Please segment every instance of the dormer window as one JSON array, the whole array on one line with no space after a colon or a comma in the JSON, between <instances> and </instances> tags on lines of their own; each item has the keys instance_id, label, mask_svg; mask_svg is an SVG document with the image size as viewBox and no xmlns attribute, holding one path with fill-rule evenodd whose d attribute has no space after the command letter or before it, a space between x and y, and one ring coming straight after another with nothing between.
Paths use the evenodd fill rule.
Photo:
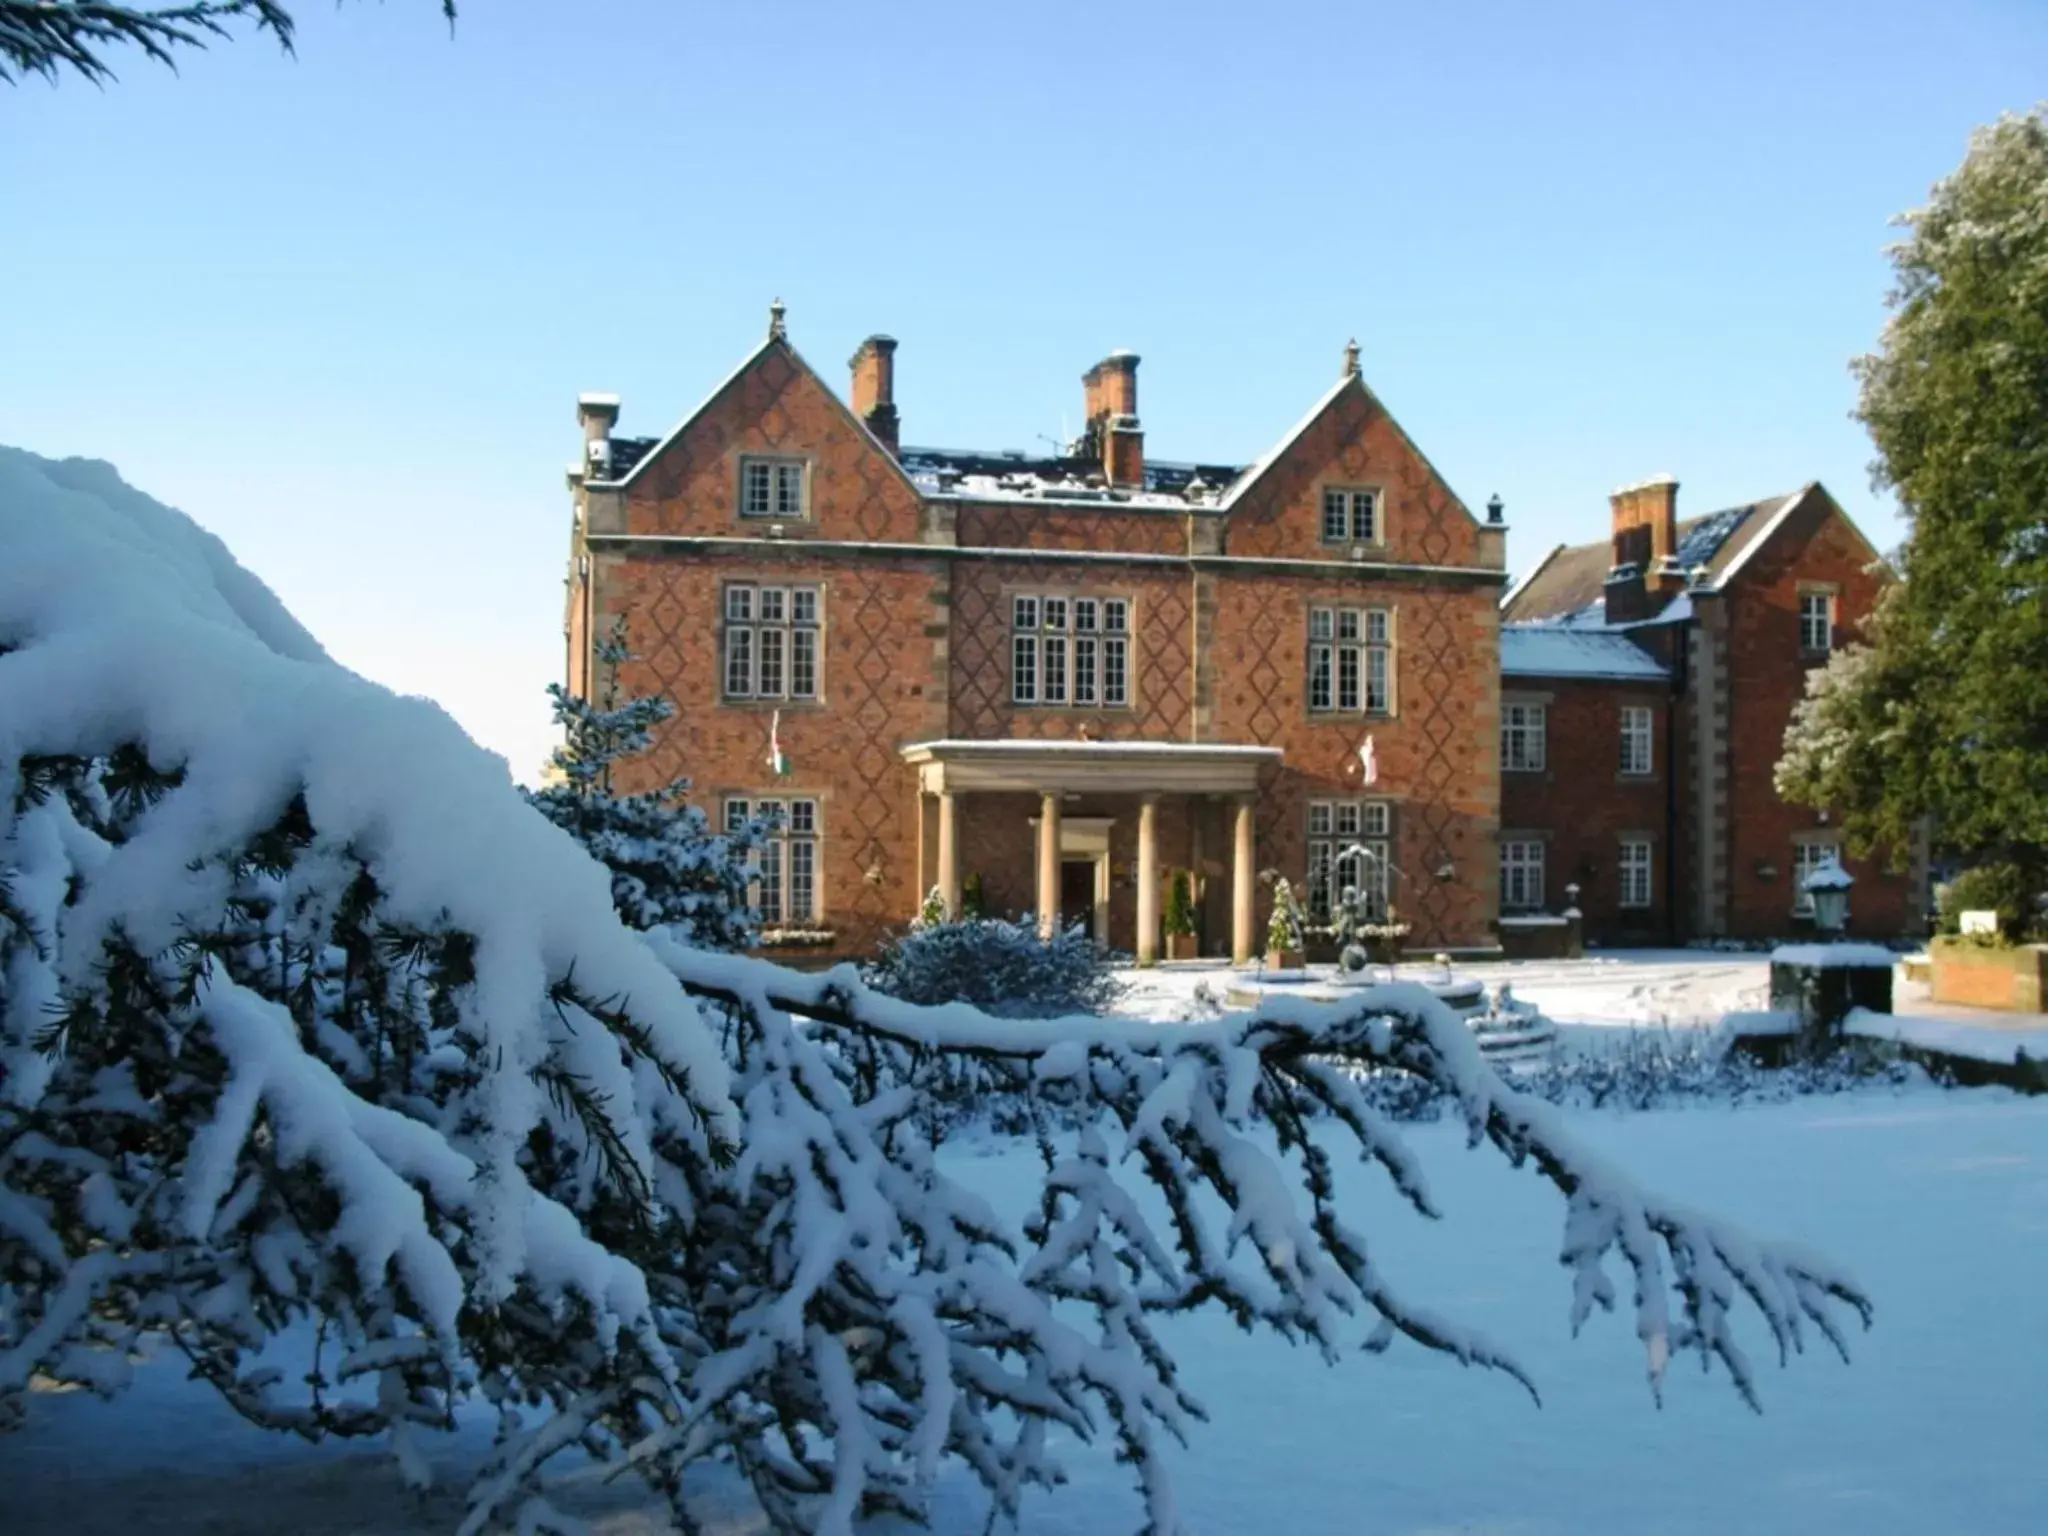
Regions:
<instances>
[{"instance_id":1,"label":"dormer window","mask_svg":"<svg viewBox=\"0 0 2048 1536\"><path fill-rule=\"evenodd\" d=\"M1327 487L1323 492L1321 540L1330 544L1373 544L1382 542L1381 515L1381 493L1375 488L1345 487Z\"/></svg>"},{"instance_id":2,"label":"dormer window","mask_svg":"<svg viewBox=\"0 0 2048 1536\"><path fill-rule=\"evenodd\" d=\"M801 520L808 516L806 463L801 459L748 456L740 460L740 513L742 517L781 520Z\"/></svg>"}]
</instances>

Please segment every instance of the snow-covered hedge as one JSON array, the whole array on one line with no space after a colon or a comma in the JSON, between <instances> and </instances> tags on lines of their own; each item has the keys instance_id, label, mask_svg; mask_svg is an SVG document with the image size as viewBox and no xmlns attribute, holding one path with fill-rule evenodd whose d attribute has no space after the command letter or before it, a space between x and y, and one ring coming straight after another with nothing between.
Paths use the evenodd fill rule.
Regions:
<instances>
[{"instance_id":1,"label":"snow-covered hedge","mask_svg":"<svg viewBox=\"0 0 2048 1536\"><path fill-rule=\"evenodd\" d=\"M966 1003L1000 1017L1047 1018L1104 1011L1124 990L1113 970L1114 958L1076 924L1048 938L1039 935L1034 918L1017 921L984 918L955 921L922 921L888 942L863 974L870 987L905 1001L925 1005Z\"/></svg>"},{"instance_id":2,"label":"snow-covered hedge","mask_svg":"<svg viewBox=\"0 0 2048 1536\"><path fill-rule=\"evenodd\" d=\"M1333 1154L1372 1162L1415 1210L1436 1215L1423 1171L1354 1074L1401 1071L1455 1104L1473 1140L1534 1167L1565 1199L1562 1251L1574 1324L1626 1297L1656 1387L1674 1351L1720 1361L1753 1402L1755 1377L1730 1315L1746 1298L1781 1354L1869 1309L1853 1282L1801 1248L1768 1244L1641 1189L1484 1064L1464 1023L1419 986L1364 987L1340 1005L1276 997L1255 1013L1166 1026L1089 1017L1007 1020L958 1003L925 1009L869 989L849 967L809 977L621 925L610 879L431 704L396 698L338 668L213 539L95 466L0 455L0 1408L36 1375L115 1392L142 1330L164 1333L244 1415L300 1434L384 1435L417 1476L425 1438L466 1398L497 1404L503 1433L471 1491L464 1531L563 1529L538 1492L548 1463L569 1449L639 1472L688 1528L694 1462L727 1457L747 1475L774 1530L849 1536L863 1514L916 1513L941 1461L963 1462L1005 1519L1061 1472L1047 1429L1114 1441L1141 1487L1153 1536L1183 1531L1161 1449L1202 1416L1152 1320L1203 1305L1335 1359L1402 1338L1529 1383L1507 1350L1398 1291L1336 1205ZM1058 1108L1079 1134L1045 1137L1041 1199L1020 1222L956 1182L919 1127L922 1064L968 1063L998 1091ZM310 1378L258 1367L257 1353L289 1329L315 1341Z\"/></svg>"}]
</instances>

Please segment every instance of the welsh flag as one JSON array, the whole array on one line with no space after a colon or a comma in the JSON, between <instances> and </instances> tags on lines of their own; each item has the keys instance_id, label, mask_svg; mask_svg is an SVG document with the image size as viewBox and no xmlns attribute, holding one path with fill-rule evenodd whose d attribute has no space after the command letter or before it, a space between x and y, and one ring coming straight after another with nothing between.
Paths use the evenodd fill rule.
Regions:
<instances>
[{"instance_id":1,"label":"welsh flag","mask_svg":"<svg viewBox=\"0 0 2048 1536\"><path fill-rule=\"evenodd\" d=\"M787 756L781 749L779 743L779 710L775 710L771 716L771 726L767 762L770 772L777 777L786 777L790 771Z\"/></svg>"}]
</instances>

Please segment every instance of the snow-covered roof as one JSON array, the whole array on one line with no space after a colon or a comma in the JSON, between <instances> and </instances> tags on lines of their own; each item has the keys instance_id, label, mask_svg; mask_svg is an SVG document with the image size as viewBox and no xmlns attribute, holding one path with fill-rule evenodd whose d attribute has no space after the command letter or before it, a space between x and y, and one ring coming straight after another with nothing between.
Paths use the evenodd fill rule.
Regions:
<instances>
[{"instance_id":1,"label":"snow-covered roof","mask_svg":"<svg viewBox=\"0 0 2048 1536\"><path fill-rule=\"evenodd\" d=\"M1241 466L1168 461L1146 462L1141 486L1107 486L1095 458L1072 455L1030 455L1018 450L994 451L905 446L899 459L905 472L923 495L978 500L1097 504L1182 511L1218 505L1224 492L1242 476Z\"/></svg>"},{"instance_id":2,"label":"snow-covered roof","mask_svg":"<svg viewBox=\"0 0 2048 1536\"><path fill-rule=\"evenodd\" d=\"M1667 668L1623 635L1611 632L1578 629L1555 625L1507 625L1501 629L1501 669L1504 676L1574 677L1662 681L1670 676Z\"/></svg>"}]
</instances>

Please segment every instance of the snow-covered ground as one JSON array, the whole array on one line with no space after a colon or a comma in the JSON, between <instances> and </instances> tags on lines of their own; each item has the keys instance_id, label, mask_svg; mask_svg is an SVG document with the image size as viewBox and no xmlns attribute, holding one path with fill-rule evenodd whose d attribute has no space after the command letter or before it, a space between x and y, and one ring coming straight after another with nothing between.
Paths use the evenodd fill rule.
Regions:
<instances>
[{"instance_id":1,"label":"snow-covered ground","mask_svg":"<svg viewBox=\"0 0 2048 1536\"><path fill-rule=\"evenodd\" d=\"M1762 1375L1766 1414L1749 1414L1721 1377L1674 1369L1659 1413L1644 1382L1642 1349L1625 1320L1597 1315L1577 1342L1567 1336L1568 1277L1556 1266L1558 1205L1550 1190L1439 1124L1408 1128L1447 1219L1424 1224L1363 1169L1347 1169L1344 1219L1377 1235L1395 1281L1518 1350L1546 1395L1540 1410L1508 1382L1400 1343L1386 1356L1351 1355L1335 1368L1210 1315L1167 1323L1165 1333L1214 1418L1176 1458L1182 1500L1196 1531L1283 1530L1305 1536L1374 1532L1659 1533L2018 1533L2047 1529L2048 1321L2039 1290L2048 1269L2048 1103L1993 1091L1918 1090L1811 1099L1776 1106L1573 1114L1574 1125L1650 1183L1771 1235L1797 1235L1850 1267L1875 1297L1878 1319L1847 1368L1823 1351ZM160 1361L114 1406L73 1395L37 1399L25 1430L0 1437L0 1529L10 1536L414 1532L453 1529L453 1496L417 1505L374 1451L314 1447L258 1435ZM1026 1503L1029 1536L1119 1536L1136 1528L1139 1507L1106 1450L1075 1447L1070 1488ZM1036 1185L1029 1155L984 1140L959 1147L955 1164L1014 1216ZM637 1536L661 1527L625 1484L581 1501L604 1536ZM936 1492L934 1531L979 1531L985 1511L971 1480L950 1472ZM734 1490L720 1536L761 1531ZM1743 1338L1761 1351L1761 1328L1748 1316ZM475 1455L476 1434L452 1458Z\"/></svg>"}]
</instances>

